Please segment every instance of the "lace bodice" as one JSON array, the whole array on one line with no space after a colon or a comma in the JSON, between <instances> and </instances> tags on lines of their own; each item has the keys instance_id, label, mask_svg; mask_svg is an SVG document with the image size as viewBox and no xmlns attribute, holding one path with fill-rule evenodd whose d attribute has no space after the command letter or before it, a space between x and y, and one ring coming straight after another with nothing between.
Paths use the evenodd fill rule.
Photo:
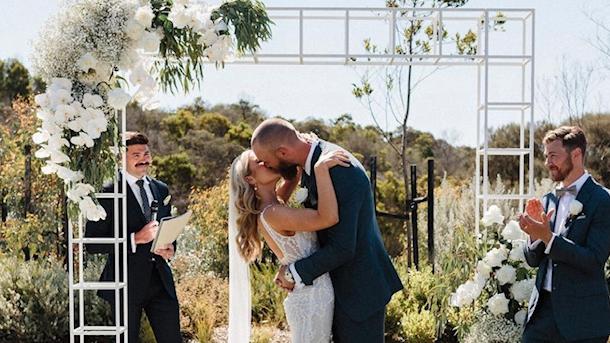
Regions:
<instances>
[{"instance_id":1,"label":"lace bodice","mask_svg":"<svg viewBox=\"0 0 610 343\"><path fill-rule=\"evenodd\" d=\"M261 213L260 218L264 228L271 237L281 251L283 256L280 260L281 264L288 265L313 254L318 248L317 236L316 236L315 232L297 232L292 236L285 236L273 229L265 219L264 214L267 209L272 206L267 206Z\"/></svg>"}]
</instances>

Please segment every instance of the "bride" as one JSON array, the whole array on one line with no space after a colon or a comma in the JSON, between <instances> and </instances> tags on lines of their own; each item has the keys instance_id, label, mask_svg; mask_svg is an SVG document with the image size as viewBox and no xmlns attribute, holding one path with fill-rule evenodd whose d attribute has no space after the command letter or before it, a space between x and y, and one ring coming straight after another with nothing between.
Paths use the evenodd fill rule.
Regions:
<instances>
[{"instance_id":1,"label":"bride","mask_svg":"<svg viewBox=\"0 0 610 343\"><path fill-rule=\"evenodd\" d=\"M286 181L282 187L276 188L281 176L276 170L267 167L257 159L253 151L247 150L234 160L230 172L229 241L230 270L229 343L248 343L250 336L250 310L251 306L248 264L260 256L262 249L261 236L283 265L288 265L308 256L319 249L315 232L335 225L338 221L338 206L329 171L334 166L349 167L349 158L345 152L337 151L322 155L313 170L317 181L318 209L292 208L285 205L296 185L294 181ZM295 288L285 299L284 308L293 343L326 343L330 342L334 304L334 292L329 274L324 274L314 281L313 285Z\"/></svg>"}]
</instances>

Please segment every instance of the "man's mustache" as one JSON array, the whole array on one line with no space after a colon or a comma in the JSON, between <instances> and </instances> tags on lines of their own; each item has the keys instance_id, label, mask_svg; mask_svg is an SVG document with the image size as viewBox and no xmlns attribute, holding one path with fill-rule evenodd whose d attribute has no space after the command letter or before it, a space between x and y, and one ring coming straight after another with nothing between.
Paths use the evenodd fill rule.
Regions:
<instances>
[{"instance_id":1,"label":"man's mustache","mask_svg":"<svg viewBox=\"0 0 610 343\"><path fill-rule=\"evenodd\" d=\"M149 166L152 164L149 162L141 162L143 163L139 163L135 165L136 167L143 166Z\"/></svg>"}]
</instances>

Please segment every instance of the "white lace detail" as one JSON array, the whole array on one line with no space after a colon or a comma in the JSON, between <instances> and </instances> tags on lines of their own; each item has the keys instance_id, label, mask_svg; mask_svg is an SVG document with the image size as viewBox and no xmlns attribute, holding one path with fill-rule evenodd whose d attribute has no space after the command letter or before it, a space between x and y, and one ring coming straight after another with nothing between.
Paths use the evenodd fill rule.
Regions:
<instances>
[{"instance_id":1,"label":"white lace detail","mask_svg":"<svg viewBox=\"0 0 610 343\"><path fill-rule=\"evenodd\" d=\"M291 332L291 343L330 343L334 306L334 292L329 274L327 273L314 280L313 285L297 288L290 293L284 301L284 306L288 324ZM317 235L313 232L297 232L292 236L285 236L274 230L264 218L264 213L271 206L267 206L261 213L260 217L263 227L282 253L283 257L280 261L284 265L291 264L314 253L318 248Z\"/></svg>"}]
</instances>

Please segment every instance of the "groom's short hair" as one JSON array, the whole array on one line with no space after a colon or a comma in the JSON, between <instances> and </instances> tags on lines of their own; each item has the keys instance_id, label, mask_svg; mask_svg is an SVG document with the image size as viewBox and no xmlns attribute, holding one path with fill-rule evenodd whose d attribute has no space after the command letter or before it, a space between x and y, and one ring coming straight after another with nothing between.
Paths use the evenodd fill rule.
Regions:
<instances>
[{"instance_id":1,"label":"groom's short hair","mask_svg":"<svg viewBox=\"0 0 610 343\"><path fill-rule=\"evenodd\" d=\"M586 137L584 131L580 127L576 126L564 126L548 131L545 135L543 139L543 144L546 145L553 142L553 141L560 140L563 146L568 153L576 148L580 148L584 160L586 152L587 142Z\"/></svg>"},{"instance_id":2,"label":"groom's short hair","mask_svg":"<svg viewBox=\"0 0 610 343\"><path fill-rule=\"evenodd\" d=\"M128 131L124 133L127 148L128 147L132 145L146 145L150 142L149 141L148 137L144 134L139 132L132 131Z\"/></svg>"},{"instance_id":3,"label":"groom's short hair","mask_svg":"<svg viewBox=\"0 0 610 343\"><path fill-rule=\"evenodd\" d=\"M274 149L285 143L289 143L297 139L298 139L298 132L290 122L279 118L272 118L264 121L254 130L251 142L251 146L257 144L268 149Z\"/></svg>"}]
</instances>

